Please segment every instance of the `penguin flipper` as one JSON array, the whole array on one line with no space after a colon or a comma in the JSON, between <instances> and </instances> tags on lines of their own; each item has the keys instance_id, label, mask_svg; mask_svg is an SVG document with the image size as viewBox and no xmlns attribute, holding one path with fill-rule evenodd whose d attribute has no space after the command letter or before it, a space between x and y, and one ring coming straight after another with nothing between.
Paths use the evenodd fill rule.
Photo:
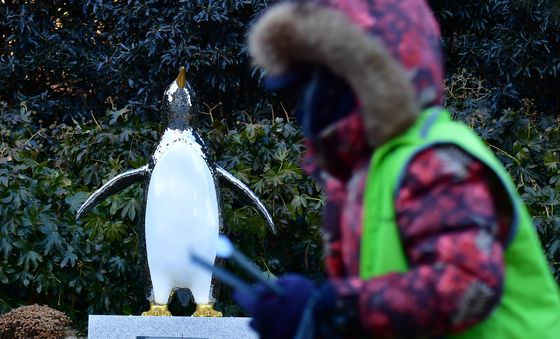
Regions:
<instances>
[{"instance_id":1,"label":"penguin flipper","mask_svg":"<svg viewBox=\"0 0 560 339\"><path fill-rule=\"evenodd\" d=\"M76 219L79 219L83 215L88 212L99 203L108 197L130 186L131 185L144 179L149 172L148 165L146 165L139 168L124 172L114 177L93 193L79 208L76 213Z\"/></svg>"},{"instance_id":2,"label":"penguin flipper","mask_svg":"<svg viewBox=\"0 0 560 339\"><path fill-rule=\"evenodd\" d=\"M258 198L254 192L246 185L241 181L228 172L224 169L219 166L216 166L216 172L224 179L253 202L257 210L266 221L268 225L274 234L276 234L276 228L273 221L271 216L264 205Z\"/></svg>"}]
</instances>

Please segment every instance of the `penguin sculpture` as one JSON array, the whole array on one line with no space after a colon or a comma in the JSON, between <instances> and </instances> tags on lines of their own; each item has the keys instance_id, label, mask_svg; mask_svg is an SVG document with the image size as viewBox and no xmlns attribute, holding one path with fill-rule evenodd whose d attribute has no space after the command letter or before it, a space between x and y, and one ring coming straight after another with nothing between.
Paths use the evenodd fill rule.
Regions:
<instances>
[{"instance_id":1,"label":"penguin sculpture","mask_svg":"<svg viewBox=\"0 0 560 339\"><path fill-rule=\"evenodd\" d=\"M216 177L226 180L250 199L274 233L275 228L271 217L264 206L257 197L246 185L222 168L211 161L204 143L192 125L194 114L192 107L192 91L186 82L186 69L182 66L177 77L165 91L161 112L167 117L167 127L148 164L142 167L119 174L110 180L90 196L77 211L77 218L82 216L104 199L134 183L143 181L145 185L144 194L144 241L140 246L144 246L151 283L150 309L142 315L171 315L167 307L172 291L177 288L189 288L197 305L193 316L221 316L221 312L214 311L211 281L212 277L211 273L191 263L191 252L211 263L215 261L218 239L221 223Z\"/></svg>"}]
</instances>

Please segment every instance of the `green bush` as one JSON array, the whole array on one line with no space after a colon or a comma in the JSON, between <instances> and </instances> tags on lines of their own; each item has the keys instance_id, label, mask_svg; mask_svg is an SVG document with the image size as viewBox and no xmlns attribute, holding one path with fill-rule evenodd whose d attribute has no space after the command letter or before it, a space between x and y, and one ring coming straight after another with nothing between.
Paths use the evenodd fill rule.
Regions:
<instances>
[{"instance_id":1,"label":"green bush","mask_svg":"<svg viewBox=\"0 0 560 339\"><path fill-rule=\"evenodd\" d=\"M144 119L158 121L160 102L164 89L176 75L180 66L187 66L189 80L202 101L217 107L214 114L235 120L236 116L231 114L258 104L266 107L265 96L250 71L245 50L245 35L248 22L271 1L221 0L148 0L144 1L76 0L44 0L22 1L5 0L0 6L0 99L12 107L23 100L37 112L37 120L70 122L72 118L102 115L110 104L120 108L127 106Z\"/></svg>"},{"instance_id":2,"label":"green bush","mask_svg":"<svg viewBox=\"0 0 560 339\"><path fill-rule=\"evenodd\" d=\"M497 90L494 97L492 114L498 115L506 108L520 109L522 99L528 98L535 99L535 105L540 112L554 115L560 111L560 83L558 79L560 72L560 4L557 0L494 0L472 1L430 0L441 27L445 52L447 60L446 65L448 73L453 74L465 68L475 75L482 77Z\"/></svg>"},{"instance_id":3,"label":"green bush","mask_svg":"<svg viewBox=\"0 0 560 339\"><path fill-rule=\"evenodd\" d=\"M261 267L274 276L290 271L304 272L318 280L323 278L319 232L320 210L325 201L318 189L299 168L303 137L285 108L291 109L293 98L280 99L259 89L257 72L252 72L245 52L245 33L252 19L270 2L241 0L53 1L3 1L0 7L0 291L0 313L21 305L41 303L64 311L83 329L88 314L138 314L147 307L138 259L139 219L142 190L138 184L106 200L78 222L73 214L88 195L117 173L146 164L163 129L158 123L161 95L182 64L189 68L188 77L196 91L201 132L217 162L255 190L272 213L280 232L274 237L254 210L225 186L222 190L225 232ZM557 73L560 69L557 3L551 0L466 2L430 0L441 23L448 70L446 106L460 119L472 126L506 164L533 216L557 279L560 275L559 168L559 122L555 116L559 110ZM231 301L229 289L222 287L218 306L228 315L241 314Z\"/></svg>"},{"instance_id":4,"label":"green bush","mask_svg":"<svg viewBox=\"0 0 560 339\"><path fill-rule=\"evenodd\" d=\"M130 166L145 159L144 150L152 144L155 136L152 126L134 126L131 122L124 124L56 125L34 128L30 122L36 112L27 109L26 103L22 102L19 109L7 109L4 102L0 111L0 127L2 138L0 165L0 217L2 221L0 228L0 281L2 285L0 292L0 309L4 312L15 306L33 303L47 304L64 311L74 319L84 321L88 313L138 314L144 302L136 264L138 253L136 247L138 239L132 225L140 192L138 188L127 190L118 199L111 199L86 219L86 223L76 222L74 213L86 196L85 185L98 186L102 180L121 170L121 165Z\"/></svg>"},{"instance_id":5,"label":"green bush","mask_svg":"<svg viewBox=\"0 0 560 339\"><path fill-rule=\"evenodd\" d=\"M303 151L302 136L300 130L288 116L257 121L238 122L230 130L221 122L214 125L207 134L209 142L213 145L219 164L250 186L262 200L272 214L278 230L277 235L272 235L254 209L248 205L240 206L240 200L228 191L224 191L225 220L226 230L247 254L271 273L279 274L291 271L304 272L318 278L322 276L319 247L321 243L319 229L321 222L320 213L324 203L324 199L315 183L303 173L299 163Z\"/></svg>"},{"instance_id":6,"label":"green bush","mask_svg":"<svg viewBox=\"0 0 560 339\"><path fill-rule=\"evenodd\" d=\"M9 109L2 103L0 114L0 129L2 136L0 167L0 217L3 222L0 226L0 281L3 287L0 292L0 311L4 312L16 306L31 303L43 303L64 311L83 326L88 314L138 314L147 307L138 255L138 217L141 212L142 186L136 185L108 199L78 222L73 214L88 195L105 181L124 170L141 166L147 162L161 131L160 125L141 122L130 109L110 110L105 117L82 123L75 121L72 126L63 124L34 128L30 122L35 114L22 102L19 109ZM302 149L300 133L288 116L255 122L242 120L229 129L224 122L214 120L212 129L202 130L219 164L250 185L260 196L273 215L279 234L273 235L253 208L239 200L226 186L222 189L225 233L260 266L272 275L293 271L307 272L318 279L322 277L318 232L321 206L324 202L314 184L303 174L298 162ZM231 306L229 290L224 288L218 301L227 314L239 314L239 309Z\"/></svg>"}]
</instances>

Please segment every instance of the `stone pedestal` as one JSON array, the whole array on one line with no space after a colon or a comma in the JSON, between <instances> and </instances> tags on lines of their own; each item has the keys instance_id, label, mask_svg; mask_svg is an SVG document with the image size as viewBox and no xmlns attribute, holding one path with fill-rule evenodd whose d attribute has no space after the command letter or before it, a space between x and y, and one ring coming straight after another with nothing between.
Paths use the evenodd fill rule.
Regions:
<instances>
[{"instance_id":1,"label":"stone pedestal","mask_svg":"<svg viewBox=\"0 0 560 339\"><path fill-rule=\"evenodd\" d=\"M191 338L202 339L220 339L239 338L258 339L257 334L248 326L250 318L225 317L221 318L189 317L120 316L90 315L88 326L88 339L163 339L180 338L187 339Z\"/></svg>"}]
</instances>

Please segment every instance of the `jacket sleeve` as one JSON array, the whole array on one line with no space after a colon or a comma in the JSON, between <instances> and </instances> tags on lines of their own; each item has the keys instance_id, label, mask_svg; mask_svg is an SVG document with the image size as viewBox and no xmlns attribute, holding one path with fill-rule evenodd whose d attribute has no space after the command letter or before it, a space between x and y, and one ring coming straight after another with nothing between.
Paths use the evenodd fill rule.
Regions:
<instances>
[{"instance_id":1,"label":"jacket sleeve","mask_svg":"<svg viewBox=\"0 0 560 339\"><path fill-rule=\"evenodd\" d=\"M343 307L358 307L357 319L362 330L376 337L417 337L442 335L467 329L485 319L498 304L501 298L504 272L503 251L503 242L509 223L510 213L502 211L501 206L507 206L509 201L501 202L500 187L492 172L483 164L457 148L450 146L440 146L423 151L417 155L406 169L407 173L397 195L396 204L397 222L410 266L408 273L393 273L365 281L358 278L332 279L337 297L345 302L338 302ZM338 309L339 314L351 314L352 310Z\"/></svg>"}]
</instances>

